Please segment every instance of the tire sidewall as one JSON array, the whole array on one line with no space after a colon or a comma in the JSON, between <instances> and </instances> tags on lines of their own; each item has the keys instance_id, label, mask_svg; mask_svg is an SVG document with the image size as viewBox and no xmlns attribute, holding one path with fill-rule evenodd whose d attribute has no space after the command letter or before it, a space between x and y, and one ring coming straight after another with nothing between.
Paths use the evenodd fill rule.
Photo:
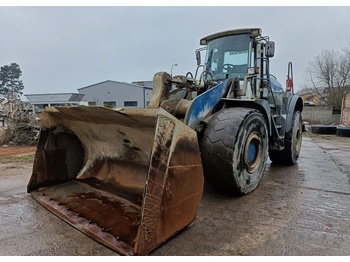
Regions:
<instances>
[{"instance_id":1,"label":"tire sidewall","mask_svg":"<svg viewBox=\"0 0 350 262\"><path fill-rule=\"evenodd\" d=\"M299 157L301 149L301 144L300 144L299 148L299 152L297 149L297 145L298 143L297 138L298 132L301 140L302 138L302 126L301 115L299 111L297 111L294 113L292 130L291 151L291 157L292 163L296 163Z\"/></svg>"},{"instance_id":2,"label":"tire sidewall","mask_svg":"<svg viewBox=\"0 0 350 262\"><path fill-rule=\"evenodd\" d=\"M263 175L266 165L268 154L268 133L267 129L266 122L262 114L257 112L248 115L244 120L242 124L239 129L236 141L234 146L233 153L233 168L232 172L234 179L238 184L236 185L240 192L245 194L250 192L254 190L258 185ZM261 138L262 144L262 155L259 166L253 173L249 173L246 168L244 158L245 148L249 135L253 132L258 132ZM246 182L250 180L250 184ZM236 158L239 161L235 161Z\"/></svg>"}]
</instances>

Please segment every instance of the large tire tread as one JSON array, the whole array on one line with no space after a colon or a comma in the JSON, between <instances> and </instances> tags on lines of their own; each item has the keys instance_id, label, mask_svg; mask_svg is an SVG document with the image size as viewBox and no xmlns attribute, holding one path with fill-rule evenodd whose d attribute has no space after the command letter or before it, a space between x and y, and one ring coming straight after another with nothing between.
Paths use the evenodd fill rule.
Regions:
<instances>
[{"instance_id":1,"label":"large tire tread","mask_svg":"<svg viewBox=\"0 0 350 262\"><path fill-rule=\"evenodd\" d=\"M332 135L337 133L337 128L336 126L328 125L312 125L311 128L312 133L317 134L321 134Z\"/></svg>"},{"instance_id":2,"label":"large tire tread","mask_svg":"<svg viewBox=\"0 0 350 262\"><path fill-rule=\"evenodd\" d=\"M215 113L211 118L207 125L202 138L200 142L201 146L201 154L205 177L208 182L215 187L223 190L242 195L250 193L257 185L251 188L242 188L236 180L233 174L235 172L233 166L234 150L237 150L236 145L240 135L240 130L245 123L247 119L253 115L257 114L260 118L264 119L260 111L250 108L228 108ZM266 121L262 120L264 123L266 129ZM266 150L266 159L267 157L267 148ZM264 161L264 167L266 162ZM261 177L259 179L260 182Z\"/></svg>"},{"instance_id":3,"label":"large tire tread","mask_svg":"<svg viewBox=\"0 0 350 262\"><path fill-rule=\"evenodd\" d=\"M350 137L350 126L338 126L336 131L336 135L338 136L345 137Z\"/></svg>"}]
</instances>

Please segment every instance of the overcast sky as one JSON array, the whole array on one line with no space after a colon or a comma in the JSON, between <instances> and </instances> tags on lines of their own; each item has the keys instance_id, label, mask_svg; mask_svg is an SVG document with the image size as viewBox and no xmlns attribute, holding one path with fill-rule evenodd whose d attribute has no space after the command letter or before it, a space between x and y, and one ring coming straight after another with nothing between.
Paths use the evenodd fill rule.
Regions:
<instances>
[{"instance_id":1,"label":"overcast sky","mask_svg":"<svg viewBox=\"0 0 350 262\"><path fill-rule=\"evenodd\" d=\"M293 63L295 85L298 90L304 82L304 73L310 61L326 49L340 50L343 46L350 45L350 6L336 7L329 6L321 7L292 7L256 6L242 7L234 6L222 7L210 6L206 7L198 6L137 6L133 7L115 6L104 7L98 6L77 7L73 6L14 6L10 7L3 5L0 9L0 67L14 62L18 63L23 72L24 94L75 92L80 88L107 80L126 82L152 80L154 73L161 71L170 72L172 64L178 64L173 70L173 74L185 74L189 71L194 73L196 68L195 51L199 46L200 38L213 33L230 29L253 27L260 27L276 44L275 56L271 60L271 73L275 75L284 86L286 78L288 61Z\"/></svg>"}]
</instances>

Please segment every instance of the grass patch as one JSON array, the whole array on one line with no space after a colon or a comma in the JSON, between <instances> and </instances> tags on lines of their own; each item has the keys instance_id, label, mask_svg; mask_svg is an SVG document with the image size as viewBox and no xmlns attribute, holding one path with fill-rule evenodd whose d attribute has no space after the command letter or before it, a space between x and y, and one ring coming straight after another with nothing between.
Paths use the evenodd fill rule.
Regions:
<instances>
[{"instance_id":1,"label":"grass patch","mask_svg":"<svg viewBox=\"0 0 350 262\"><path fill-rule=\"evenodd\" d=\"M34 160L34 154L23 154L21 155L4 156L0 156L0 163L32 163Z\"/></svg>"}]
</instances>

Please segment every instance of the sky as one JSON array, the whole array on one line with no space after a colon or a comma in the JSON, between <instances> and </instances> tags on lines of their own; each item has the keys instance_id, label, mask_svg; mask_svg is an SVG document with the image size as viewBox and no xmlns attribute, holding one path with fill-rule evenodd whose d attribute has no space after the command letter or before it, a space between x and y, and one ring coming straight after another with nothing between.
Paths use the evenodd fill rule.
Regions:
<instances>
[{"instance_id":1,"label":"sky","mask_svg":"<svg viewBox=\"0 0 350 262\"><path fill-rule=\"evenodd\" d=\"M301 89L305 81L305 73L312 59L324 50L337 50L350 45L350 6L275 6L271 5L261 6L232 6L218 1L216 6L195 6L189 1L177 1L177 5L167 6L153 5L141 6L130 0L127 6L115 6L108 1L101 1L90 4L72 2L47 6L32 1L30 6L20 1L13 1L0 5L0 66L8 65L13 62L18 63L22 71L22 79L24 86L23 94L60 93L77 93L77 89L108 80L130 83L134 81L151 81L155 73L161 71L171 72L171 67L173 75L184 75L188 72L194 73L196 69L195 49L200 48L199 39L213 33L232 29L256 27L262 28L263 35L269 36L276 46L275 56L270 60L270 71L284 86L288 71L287 64L292 61L295 90Z\"/></svg>"}]
</instances>

